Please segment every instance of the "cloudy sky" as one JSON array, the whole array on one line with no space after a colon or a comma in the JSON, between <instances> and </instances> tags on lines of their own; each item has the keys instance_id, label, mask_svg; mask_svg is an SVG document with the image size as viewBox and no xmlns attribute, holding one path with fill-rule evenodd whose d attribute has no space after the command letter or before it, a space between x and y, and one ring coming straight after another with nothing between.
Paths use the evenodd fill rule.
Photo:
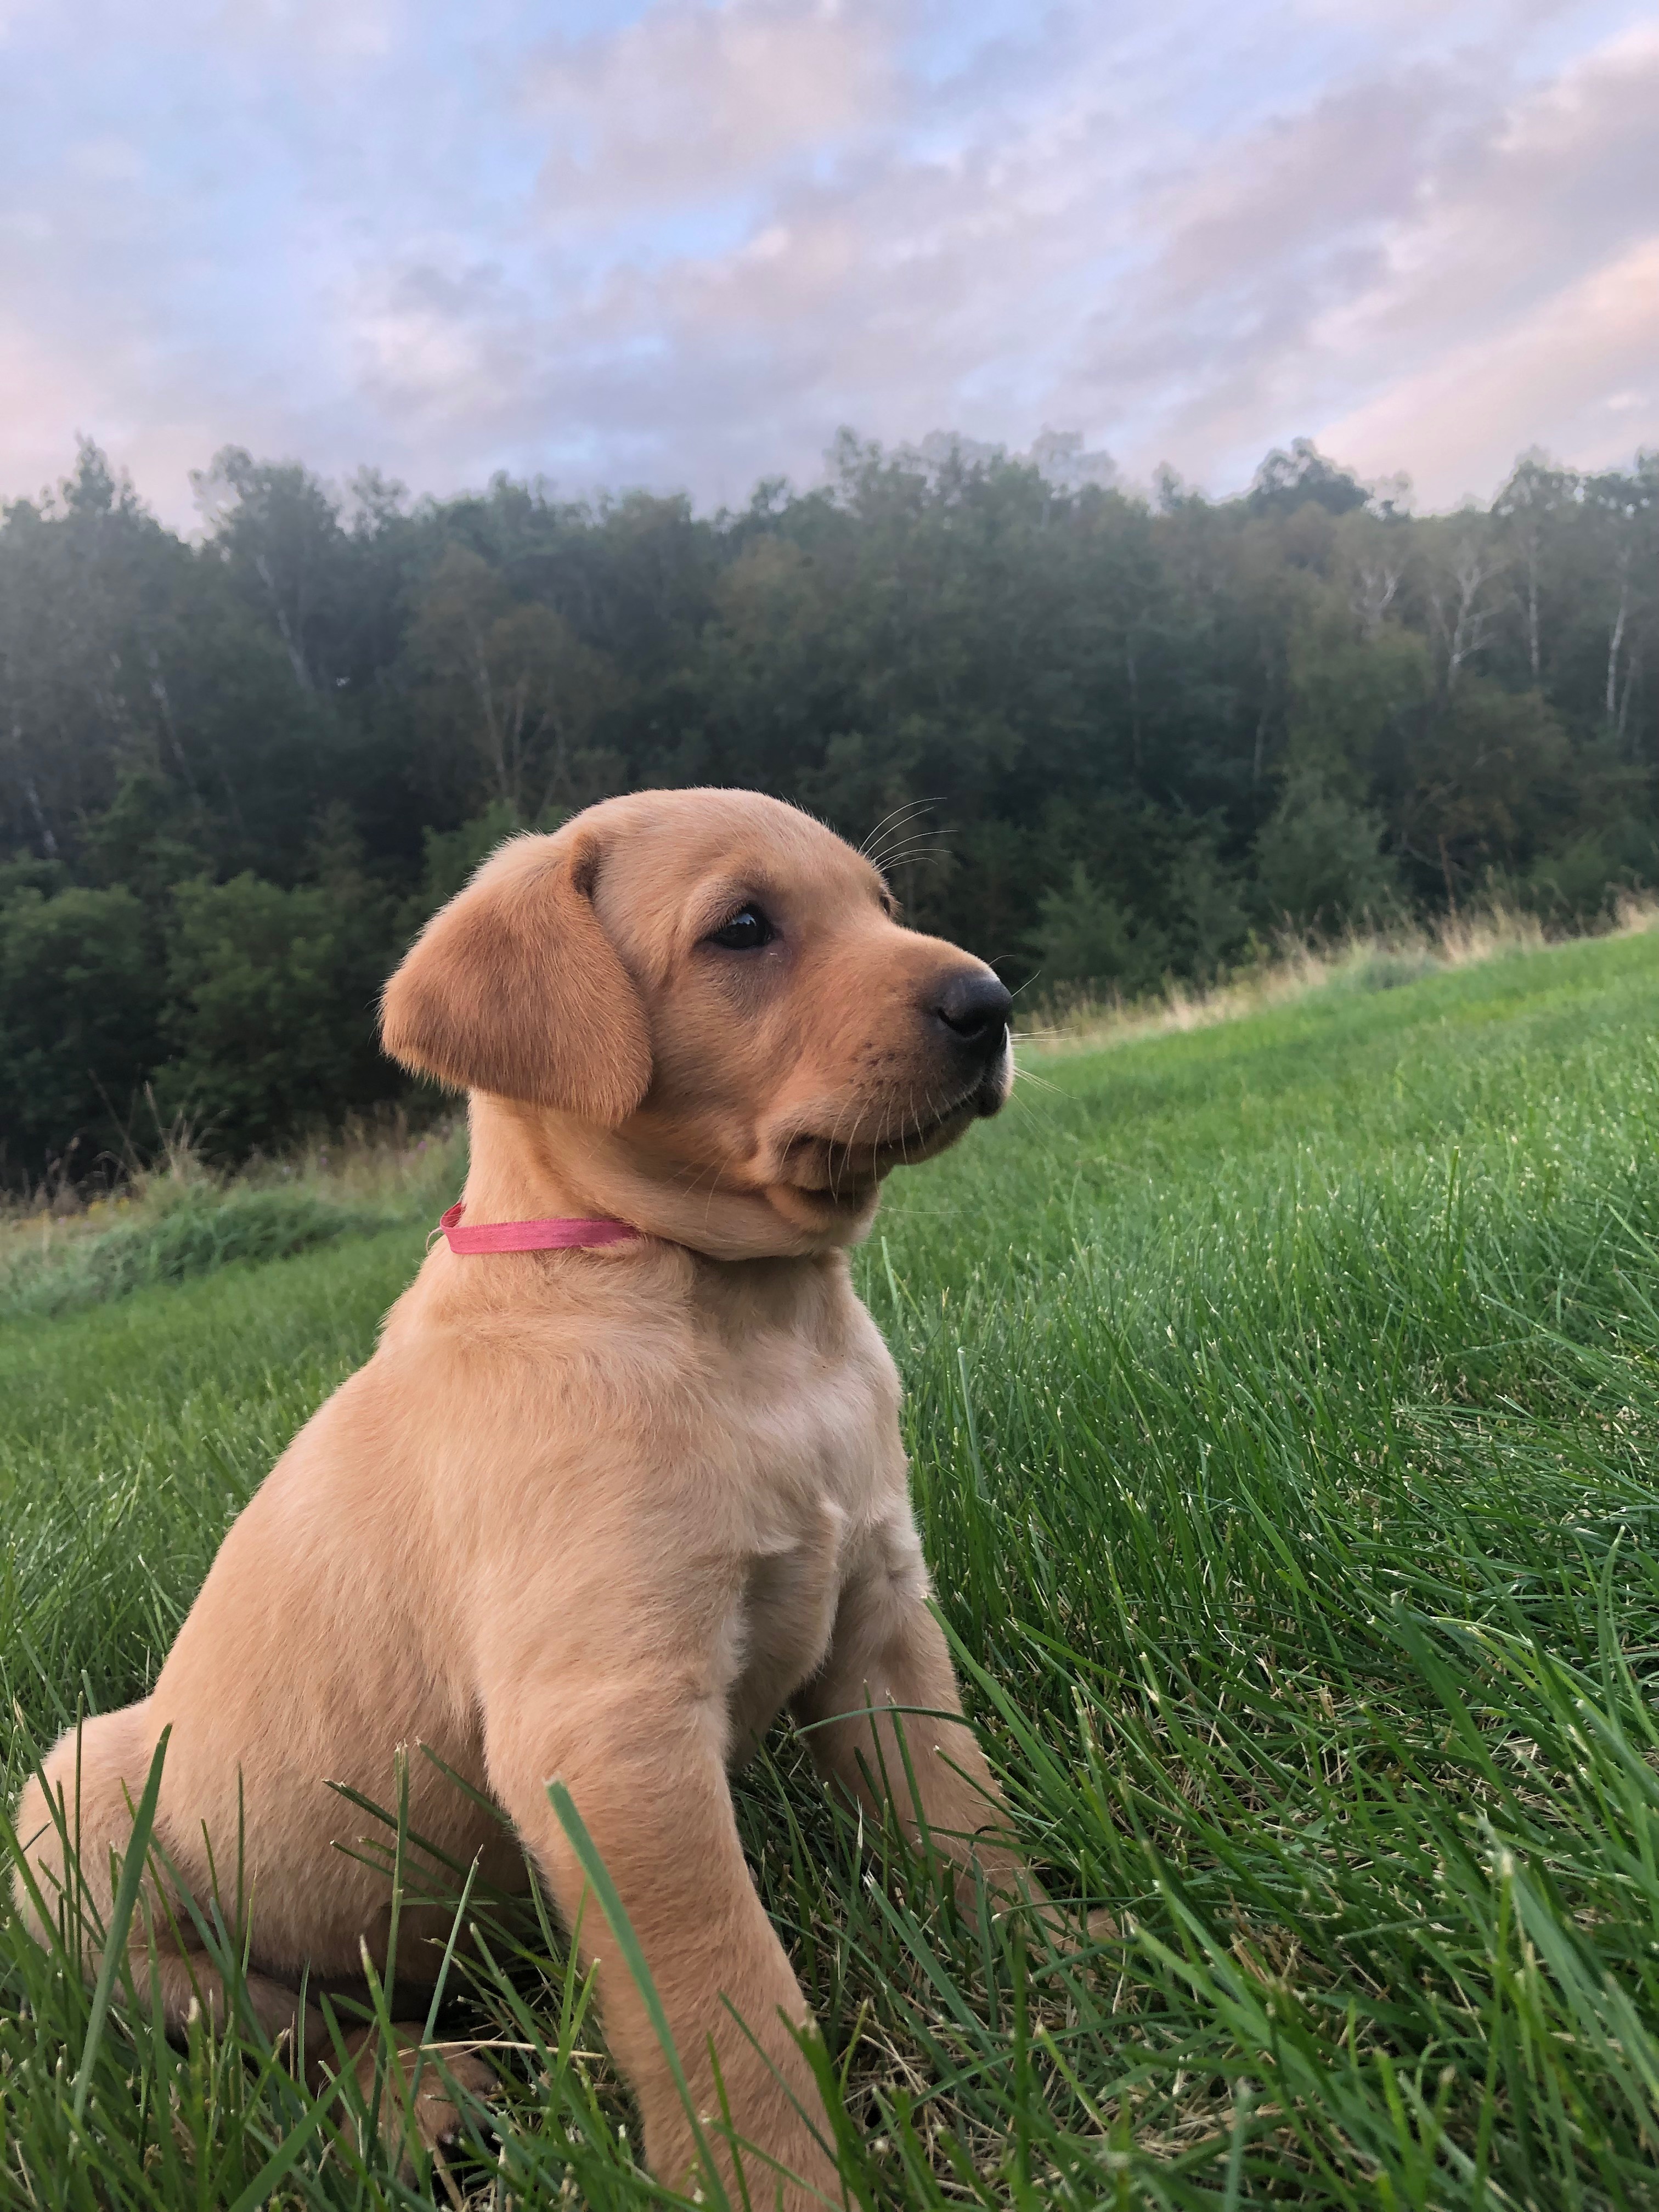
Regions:
<instances>
[{"instance_id":1,"label":"cloudy sky","mask_svg":"<svg viewBox=\"0 0 1659 2212\"><path fill-rule=\"evenodd\" d=\"M737 502L761 474L811 483L838 424L896 442L944 427L1023 450L1045 427L1080 431L1140 481L1162 460L1216 494L1239 487L1267 447L1303 432L1368 477L1409 471L1422 507L1488 495L1527 445L1592 466L1659 443L1659 6L1526 0L1167 0L1043 7L1041 0L0 0L0 496L31 493L66 468L77 430L96 435L169 520L191 520L188 473L228 441L343 476L368 461L424 491L481 484L495 468L545 474L567 490L640 483Z\"/></svg>"}]
</instances>

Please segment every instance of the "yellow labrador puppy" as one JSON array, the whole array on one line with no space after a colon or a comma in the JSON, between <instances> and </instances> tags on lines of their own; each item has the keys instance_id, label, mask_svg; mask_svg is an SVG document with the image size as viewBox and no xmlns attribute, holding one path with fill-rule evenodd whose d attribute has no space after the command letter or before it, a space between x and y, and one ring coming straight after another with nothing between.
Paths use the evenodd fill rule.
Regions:
<instances>
[{"instance_id":1,"label":"yellow labrador puppy","mask_svg":"<svg viewBox=\"0 0 1659 2212\"><path fill-rule=\"evenodd\" d=\"M552 1778L568 1785L641 1941L699 2112L714 2109L712 2043L757 2202L772 2198L775 2160L790 2208L840 2197L817 2091L791 2034L807 2007L744 1863L726 1778L788 1705L828 1777L863 1797L883 1775L940 1844L1006 1889L1018 1882L986 1765L961 1711L908 1502L895 1364L852 1286L846 1249L867 1231L884 1174L937 1152L1003 1103L1012 1083L1007 992L981 961L902 926L878 870L805 814L755 793L647 792L598 805L553 835L514 838L428 926L386 990L383 1038L399 1061L471 1094L471 1163L463 1206L388 1318L374 1356L314 1415L232 1528L149 1698L88 1723L54 1750L22 1796L18 1827L48 1911L62 1887L64 1820L100 1911L161 1730L171 1728L154 1832L184 1886L202 1898L242 1853L254 2001L271 2033L294 2026L300 1977L338 1983L387 1948L389 1882L351 1850L365 1824L329 1781L386 1804L397 1747L423 1746L506 1812L570 1923L582 1903L583 1876L547 1793ZM638 2100L653 2172L676 2186L692 2178L695 2134L642 2002L591 1898L580 1919L611 2047ZM452 1858L507 1883L523 1863L502 1827L417 1752L409 1758L410 1826ZM225 1996L177 1903L161 1985L170 2027ZM429 2142L455 2117L436 2089L417 2117ZM423 1922L404 1908L402 1983ZM901 1708L915 1796L893 1729Z\"/></svg>"}]
</instances>

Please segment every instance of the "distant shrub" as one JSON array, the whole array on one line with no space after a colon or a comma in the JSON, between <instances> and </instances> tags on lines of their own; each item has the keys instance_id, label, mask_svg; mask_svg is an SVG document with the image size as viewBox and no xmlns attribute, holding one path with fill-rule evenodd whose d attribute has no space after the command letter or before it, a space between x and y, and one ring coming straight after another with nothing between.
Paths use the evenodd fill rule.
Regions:
<instances>
[{"instance_id":1,"label":"distant shrub","mask_svg":"<svg viewBox=\"0 0 1659 2212\"><path fill-rule=\"evenodd\" d=\"M163 981L159 949L145 908L130 889L72 886L54 890L52 871L12 867L0 884L0 1129L12 1159L3 1164L6 1170L55 1153L75 1176L89 1173L100 1152L123 1148L125 1115L160 1054Z\"/></svg>"},{"instance_id":2,"label":"distant shrub","mask_svg":"<svg viewBox=\"0 0 1659 2212\"><path fill-rule=\"evenodd\" d=\"M136 1291L204 1275L236 1261L263 1261L285 1257L348 1235L369 1233L388 1224L386 1214L341 1206L307 1191L256 1188L227 1192L208 1189L188 1193L151 1216L22 1251L0 1268L0 1319L53 1315L124 1297Z\"/></svg>"},{"instance_id":3,"label":"distant shrub","mask_svg":"<svg viewBox=\"0 0 1659 2212\"><path fill-rule=\"evenodd\" d=\"M1392 860L1380 850L1384 825L1381 816L1330 787L1318 771L1302 771L1289 778L1277 808L1261 830L1255 848L1260 893L1269 921L1289 920L1300 927L1332 927L1352 916L1393 907L1399 896L1398 872Z\"/></svg>"},{"instance_id":4,"label":"distant shrub","mask_svg":"<svg viewBox=\"0 0 1659 2212\"><path fill-rule=\"evenodd\" d=\"M1121 992L1127 996L1152 988L1160 977L1167 954L1167 940L1154 926L1135 920L1121 902L1098 889L1079 862L1065 884L1045 892L1039 904L1039 926L1028 940L1028 949L1037 964L1039 989L1085 986Z\"/></svg>"},{"instance_id":5,"label":"distant shrub","mask_svg":"<svg viewBox=\"0 0 1659 2212\"><path fill-rule=\"evenodd\" d=\"M1213 836L1206 835L1193 842L1175 862L1170 876L1170 899L1172 919L1170 948L1182 969L1201 982L1210 981L1242 948L1248 935L1249 921L1239 880L1218 856Z\"/></svg>"},{"instance_id":6,"label":"distant shrub","mask_svg":"<svg viewBox=\"0 0 1659 2212\"><path fill-rule=\"evenodd\" d=\"M398 1088L397 1073L378 1053L374 1006L388 964L386 918L351 885L314 884L286 890L246 872L221 885L198 879L178 886L169 944L170 1029L177 1050L158 1084L163 1109L203 1114L205 1139L214 1151L238 1156L291 1140L295 1131L337 1124L346 1111L371 1104Z\"/></svg>"},{"instance_id":7,"label":"distant shrub","mask_svg":"<svg viewBox=\"0 0 1659 2212\"><path fill-rule=\"evenodd\" d=\"M1581 833L1559 852L1534 860L1519 882L1508 886L1515 896L1550 924L1571 927L1593 921L1613 908L1620 893L1627 894L1652 881L1656 872L1654 842L1637 823Z\"/></svg>"}]
</instances>

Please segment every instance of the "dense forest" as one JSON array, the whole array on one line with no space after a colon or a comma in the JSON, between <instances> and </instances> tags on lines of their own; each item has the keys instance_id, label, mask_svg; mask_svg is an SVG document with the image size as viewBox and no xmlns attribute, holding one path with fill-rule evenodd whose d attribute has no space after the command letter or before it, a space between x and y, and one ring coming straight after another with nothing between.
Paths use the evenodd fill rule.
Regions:
<instances>
[{"instance_id":1,"label":"dense forest","mask_svg":"<svg viewBox=\"0 0 1659 2212\"><path fill-rule=\"evenodd\" d=\"M56 495L7 507L0 537L0 1180L13 1188L92 1174L181 1114L227 1158L274 1146L397 1095L399 1079L376 1054L371 1013L380 982L413 931L500 836L627 787L708 781L761 787L811 807L857 842L886 818L891 876L911 917L994 958L1012 980L1132 991L1216 972L1275 927L1328 928L1359 912L1451 905L1500 891L1562 920L1591 915L1625 886L1659 882L1659 456L1589 477L1528 456L1491 509L1418 520L1300 442L1267 459L1245 496L1212 503L1165 475L1151 502L1094 484L1062 491L1031 465L944 453L886 454L844 434L823 489L763 483L744 510L699 517L685 500L638 495L581 504L501 477L483 495L419 502L371 472L337 494L302 468L226 450L196 482L204 528L194 544L162 527L89 442Z\"/></svg>"}]
</instances>

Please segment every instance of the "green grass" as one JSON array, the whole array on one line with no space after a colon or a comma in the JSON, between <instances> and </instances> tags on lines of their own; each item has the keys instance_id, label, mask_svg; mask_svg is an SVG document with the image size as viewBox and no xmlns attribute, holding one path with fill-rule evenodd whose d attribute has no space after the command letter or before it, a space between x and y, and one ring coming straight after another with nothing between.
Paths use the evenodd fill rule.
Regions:
<instances>
[{"instance_id":1,"label":"green grass","mask_svg":"<svg viewBox=\"0 0 1659 2212\"><path fill-rule=\"evenodd\" d=\"M740 1814L760 1882L816 2008L850 2115L848 2185L864 2204L1644 2207L1659 2204L1659 940L1627 938L1536 951L1381 990L1335 988L1231 1025L1041 1062L1006 1116L925 1173L896 1180L859 1273L906 1372L916 1498L944 1613L961 1644L968 1692L1050 1887L1117 1912L1122 1938L1060 1957L1042 1935L958 1906L888 1838L865 1838L820 1795L787 1733L740 1787ZM15 1788L32 1736L143 1689L236 1507L310 1408L362 1358L422 1243L402 1228L59 1319L13 1322L0 1341L0 1690L18 1719L7 1780ZM169 2052L122 1989L88 2059L88 1994L4 1923L0 1942L0 2202L97 2205L403 2203L381 2160L307 2135L287 2077L232 2041ZM514 2045L499 2139L451 2179L478 2204L641 2206L653 2198L617 2131L629 2122L555 1930L533 1918L484 1917L498 1971L477 1972L467 2002Z\"/></svg>"}]
</instances>

